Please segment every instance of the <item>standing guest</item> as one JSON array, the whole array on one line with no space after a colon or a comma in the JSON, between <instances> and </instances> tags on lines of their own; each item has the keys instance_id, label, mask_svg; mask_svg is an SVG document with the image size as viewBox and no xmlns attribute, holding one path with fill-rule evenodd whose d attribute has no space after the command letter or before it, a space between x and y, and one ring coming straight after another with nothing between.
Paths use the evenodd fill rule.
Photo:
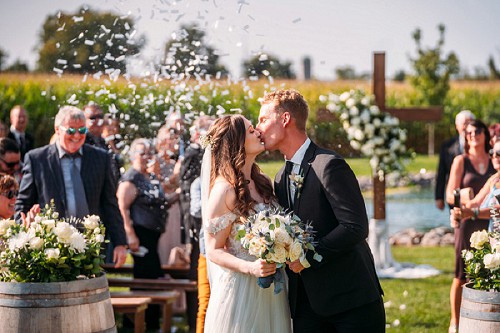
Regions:
<instances>
[{"instance_id":1,"label":"standing guest","mask_svg":"<svg viewBox=\"0 0 500 333\"><path fill-rule=\"evenodd\" d=\"M168 264L172 262L176 256L177 250L171 252L175 248L179 249L181 242L181 220L178 189L179 187L179 166L176 170L176 161L174 160L176 145L178 141L178 136L173 130L165 125L160 128L156 140L156 160L154 172L160 180L163 186L165 192L169 197L168 201L171 205L169 210L168 219L165 231L161 237L159 243L159 247L160 259L162 264ZM177 258L182 258L182 256L177 256Z\"/></svg>"},{"instance_id":2,"label":"standing guest","mask_svg":"<svg viewBox=\"0 0 500 333\"><path fill-rule=\"evenodd\" d=\"M162 270L158 253L158 241L165 228L166 217L168 205L162 188L157 178L148 172L148 164L152 157L150 143L145 139L135 139L131 145L129 154L132 167L121 177L117 193L118 203L123 219L128 242L131 252L138 252L140 245L149 251L143 256L133 255L134 262L133 273L134 278L158 279L164 275ZM160 313L158 305L150 305L146 311L146 324L148 330L158 329Z\"/></svg>"},{"instance_id":3,"label":"standing guest","mask_svg":"<svg viewBox=\"0 0 500 333\"><path fill-rule=\"evenodd\" d=\"M472 188L473 193L477 194L487 181L489 177L495 173L495 170L488 155L490 148L490 137L488 129L485 124L478 120L471 120L466 127L466 140L464 148L464 154L458 155L454 160L451 168L449 181L446 191L446 198L449 205L453 207L454 201L454 189ZM488 220L472 218L474 219L462 219L459 224L452 221L452 225L455 229L455 275L451 286L450 293L451 317L449 331L450 333L458 331L460 310L462 291L462 285L466 282L465 267L465 263L462 257L462 251L465 249L470 249L470 238L473 232L488 228Z\"/></svg>"},{"instance_id":4,"label":"standing guest","mask_svg":"<svg viewBox=\"0 0 500 333\"><path fill-rule=\"evenodd\" d=\"M62 106L55 117L54 125L57 136L56 143L41 147L27 153L23 170L23 176L20 186L20 191L16 204L16 214L26 213L33 205L38 203L42 207L54 200L55 206L61 217L71 217L82 218L90 213L100 216L115 247L113 253L113 260L118 268L125 262L127 253L127 245L125 232L116 197L116 183L113 177L111 167L111 157L107 152L84 143L87 131L85 124L85 116L81 110L72 106Z\"/></svg>"},{"instance_id":5,"label":"standing guest","mask_svg":"<svg viewBox=\"0 0 500 333\"><path fill-rule=\"evenodd\" d=\"M311 332L385 332L385 311L381 295L383 294L376 272L373 257L366 241L368 234L368 221L364 202L356 177L344 159L336 153L319 147L306 136L306 125L309 108L302 95L294 90L280 90L265 95L262 101L257 129L261 134L261 139L267 150L279 150L285 157L286 167L281 169L275 177L274 189L280 205L293 212L303 221L309 222L315 231L316 250L323 258L321 262L313 260L311 250L306 254L310 267L306 269L298 259L288 265L290 311L293 319L293 329L294 333ZM293 175L302 175L302 183L294 181L289 177Z\"/></svg>"},{"instance_id":6,"label":"standing guest","mask_svg":"<svg viewBox=\"0 0 500 333\"><path fill-rule=\"evenodd\" d=\"M16 142L12 139L8 138L0 138L0 172L10 175L15 177L18 182L21 178L21 155L19 147Z\"/></svg>"},{"instance_id":7,"label":"standing guest","mask_svg":"<svg viewBox=\"0 0 500 333\"><path fill-rule=\"evenodd\" d=\"M210 296L210 286L208 278L205 244L204 239L204 228L200 228L199 235L199 254L197 270L197 276L198 288L197 292L198 296L198 306L196 324L196 333L204 333L204 324ZM201 177L197 177L191 184L190 193L191 202L190 207L190 212L193 219L201 224L202 217L201 186Z\"/></svg>"},{"instance_id":8,"label":"standing guest","mask_svg":"<svg viewBox=\"0 0 500 333\"><path fill-rule=\"evenodd\" d=\"M26 110L20 105L16 105L11 109L10 114L10 123L11 121L10 132L7 137L15 140L19 147L21 154L21 161L24 161L24 157L27 152L34 148L34 141L33 136L26 132L26 128L28 123L28 115Z\"/></svg>"},{"instance_id":9,"label":"standing guest","mask_svg":"<svg viewBox=\"0 0 500 333\"><path fill-rule=\"evenodd\" d=\"M196 178L199 177L201 168L201 161L203 157L204 150L200 144L200 136L206 133L212 122L212 118L201 114L193 123L190 129L191 137L191 142L185 151L184 157L179 159L177 163L180 167L179 175L180 189L180 206L182 226L184 231L184 241L189 249L190 259L190 269L188 274L188 278L197 281L198 259L200 254L199 247L199 237L201 226L201 218L197 219L192 216L190 208L191 202L191 185ZM196 318L198 310L198 297L197 292L187 293L188 324L193 329L196 325Z\"/></svg>"},{"instance_id":10,"label":"standing guest","mask_svg":"<svg viewBox=\"0 0 500 333\"><path fill-rule=\"evenodd\" d=\"M496 196L500 195L500 141L496 141L489 153L491 157L493 165L496 171L496 173L490 177L478 194L470 201L462 207L455 207L452 212L452 214L455 220L475 218L478 219L489 219L489 226L488 231L493 232L493 219L491 219L491 205L496 209L500 208L500 204L496 198Z\"/></svg>"},{"instance_id":11,"label":"standing guest","mask_svg":"<svg viewBox=\"0 0 500 333\"><path fill-rule=\"evenodd\" d=\"M104 115L104 124L101 137L105 140L109 150L116 154L120 154L121 152L117 145L120 143L122 138L120 134L120 120L112 114L108 113Z\"/></svg>"},{"instance_id":12,"label":"standing guest","mask_svg":"<svg viewBox=\"0 0 500 333\"><path fill-rule=\"evenodd\" d=\"M0 219L8 219L12 218L15 212L15 204L18 193L19 186L15 178L10 175L4 174L0 174Z\"/></svg>"},{"instance_id":13,"label":"standing guest","mask_svg":"<svg viewBox=\"0 0 500 333\"><path fill-rule=\"evenodd\" d=\"M84 106L81 110L84 112L86 120L86 125L88 129L88 132L86 136L85 143L107 150L108 148L102 136L103 129L104 125L104 115L102 110L96 103L90 103Z\"/></svg>"},{"instance_id":14,"label":"standing guest","mask_svg":"<svg viewBox=\"0 0 500 333\"><path fill-rule=\"evenodd\" d=\"M82 108L86 118L86 125L88 129L88 132L86 136L85 143L103 149L107 151L109 150L108 146L105 140L102 136L104 125L104 115L102 109L95 103L92 102ZM116 155L112 151L112 171L117 183L121 175L120 168L120 163L118 160Z\"/></svg>"},{"instance_id":15,"label":"standing guest","mask_svg":"<svg viewBox=\"0 0 500 333\"><path fill-rule=\"evenodd\" d=\"M465 129L468 122L475 119L474 114L468 110L463 110L458 113L455 118L455 126L457 131L457 135L442 144L440 152L438 168L436 176L435 201L436 207L441 210L443 210L445 205L444 201L445 195L445 191L450 173L451 166L454 158L464 152L465 140Z\"/></svg>"},{"instance_id":16,"label":"standing guest","mask_svg":"<svg viewBox=\"0 0 500 333\"><path fill-rule=\"evenodd\" d=\"M492 147L495 143L500 137L500 123L493 123L495 124L491 124L488 128L490 135L490 144Z\"/></svg>"},{"instance_id":17,"label":"standing guest","mask_svg":"<svg viewBox=\"0 0 500 333\"><path fill-rule=\"evenodd\" d=\"M6 124L0 120L0 138L2 138L7 137L9 132L8 128Z\"/></svg>"}]
</instances>

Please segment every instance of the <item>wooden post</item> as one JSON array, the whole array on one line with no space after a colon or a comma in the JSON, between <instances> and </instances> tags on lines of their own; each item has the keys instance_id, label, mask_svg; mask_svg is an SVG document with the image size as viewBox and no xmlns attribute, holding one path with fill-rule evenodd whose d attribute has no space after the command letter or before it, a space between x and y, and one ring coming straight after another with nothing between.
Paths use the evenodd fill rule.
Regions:
<instances>
[{"instance_id":1,"label":"wooden post","mask_svg":"<svg viewBox=\"0 0 500 333\"><path fill-rule=\"evenodd\" d=\"M380 110L385 110L385 52L374 53L374 64L373 87L375 98L375 102ZM386 216L385 191L386 193L385 175L378 175L375 169L373 171L373 193L374 215L374 219L379 220L385 220Z\"/></svg>"}]
</instances>

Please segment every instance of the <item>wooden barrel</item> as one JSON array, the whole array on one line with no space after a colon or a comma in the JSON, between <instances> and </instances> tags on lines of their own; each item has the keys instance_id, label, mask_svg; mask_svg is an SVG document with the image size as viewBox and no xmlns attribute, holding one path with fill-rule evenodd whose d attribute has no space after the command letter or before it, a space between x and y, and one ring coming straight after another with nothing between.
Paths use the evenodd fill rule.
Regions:
<instances>
[{"instance_id":1,"label":"wooden barrel","mask_svg":"<svg viewBox=\"0 0 500 333\"><path fill-rule=\"evenodd\" d=\"M492 292L472 289L470 284L466 284L463 288L461 308L460 309L459 333L496 333L500 332L500 292Z\"/></svg>"},{"instance_id":2,"label":"wooden barrel","mask_svg":"<svg viewBox=\"0 0 500 333\"><path fill-rule=\"evenodd\" d=\"M97 278L67 282L43 283L22 283L0 282L0 331L4 333L35 332L65 333L116 332L113 309L111 303L106 275Z\"/></svg>"}]
</instances>

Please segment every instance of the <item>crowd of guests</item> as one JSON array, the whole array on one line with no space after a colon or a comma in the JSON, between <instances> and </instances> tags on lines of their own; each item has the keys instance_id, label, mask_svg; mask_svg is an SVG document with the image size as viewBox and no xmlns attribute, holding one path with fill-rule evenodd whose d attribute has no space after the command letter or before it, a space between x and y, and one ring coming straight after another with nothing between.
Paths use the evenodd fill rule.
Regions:
<instances>
[{"instance_id":1,"label":"crowd of guests","mask_svg":"<svg viewBox=\"0 0 500 333\"><path fill-rule=\"evenodd\" d=\"M489 126L477 119L471 111L465 110L458 113L455 119L457 135L446 142L442 145L436 183L435 199L437 208L444 209L445 201L450 209L450 223L455 231L455 273L450 292L451 315L449 333L458 332L462 294L462 285L466 282L465 263L462 257L462 252L471 248L470 237L475 231L484 230L492 230L493 226L490 220L490 209L492 205L499 209L500 206L496 195L500 194L498 182L500 181L500 124L496 123Z\"/></svg>"},{"instance_id":2,"label":"crowd of guests","mask_svg":"<svg viewBox=\"0 0 500 333\"><path fill-rule=\"evenodd\" d=\"M126 145L122 138L119 119L113 114L104 112L98 104L91 103L80 109L73 106L64 106L59 109L54 122L54 133L48 144L34 142L33 136L26 132L29 119L27 110L18 104L10 112L10 128L0 121L0 218L15 218L20 222L25 215L31 216L52 200L61 217L71 216L82 218L89 214L99 215L106 227L107 235L106 261L120 267L125 261L128 253L132 254L134 264L133 275L137 278L161 278L165 276L161 266L165 264L189 266L189 278L196 281L201 223L201 206L198 191L191 195L192 183L199 177L203 152L199 142L200 135L207 131L213 119L207 116L200 116L188 127L181 117L174 114L168 117L155 138L138 138ZM189 293L175 305L180 310L187 310L189 327L194 332L198 307L197 293ZM158 330L160 314L158 306L149 306L146 315L147 330ZM124 319L124 326L132 326L131 322Z\"/></svg>"}]
</instances>

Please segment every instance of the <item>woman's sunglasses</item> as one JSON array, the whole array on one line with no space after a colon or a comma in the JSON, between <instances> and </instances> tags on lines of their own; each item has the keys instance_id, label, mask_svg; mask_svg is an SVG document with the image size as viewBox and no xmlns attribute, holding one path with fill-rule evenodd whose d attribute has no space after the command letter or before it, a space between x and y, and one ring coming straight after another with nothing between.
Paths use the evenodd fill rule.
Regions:
<instances>
[{"instance_id":1,"label":"woman's sunglasses","mask_svg":"<svg viewBox=\"0 0 500 333\"><path fill-rule=\"evenodd\" d=\"M496 150L496 151L492 149L490 149L489 152L490 157L491 157L495 158L500 157L500 150Z\"/></svg>"},{"instance_id":2,"label":"woman's sunglasses","mask_svg":"<svg viewBox=\"0 0 500 333\"><path fill-rule=\"evenodd\" d=\"M0 195L5 196L7 199L11 200L10 199L17 197L17 196L19 193L19 191L17 190L10 190L7 192L1 192Z\"/></svg>"},{"instance_id":3,"label":"woman's sunglasses","mask_svg":"<svg viewBox=\"0 0 500 333\"><path fill-rule=\"evenodd\" d=\"M84 126L77 129L72 127L67 128L63 126L61 126L59 127L69 135L73 135L77 132L82 135L87 134L88 130L87 127Z\"/></svg>"},{"instance_id":4,"label":"woman's sunglasses","mask_svg":"<svg viewBox=\"0 0 500 333\"><path fill-rule=\"evenodd\" d=\"M20 161L11 162L7 162L2 158L0 158L0 160L8 167L6 168L12 169L16 167L16 166L20 164Z\"/></svg>"},{"instance_id":5,"label":"woman's sunglasses","mask_svg":"<svg viewBox=\"0 0 500 333\"><path fill-rule=\"evenodd\" d=\"M482 132L483 134L483 129L481 128L476 128L475 130L471 131L466 131L466 136L471 136L472 132L473 133L477 136L481 134Z\"/></svg>"}]
</instances>

